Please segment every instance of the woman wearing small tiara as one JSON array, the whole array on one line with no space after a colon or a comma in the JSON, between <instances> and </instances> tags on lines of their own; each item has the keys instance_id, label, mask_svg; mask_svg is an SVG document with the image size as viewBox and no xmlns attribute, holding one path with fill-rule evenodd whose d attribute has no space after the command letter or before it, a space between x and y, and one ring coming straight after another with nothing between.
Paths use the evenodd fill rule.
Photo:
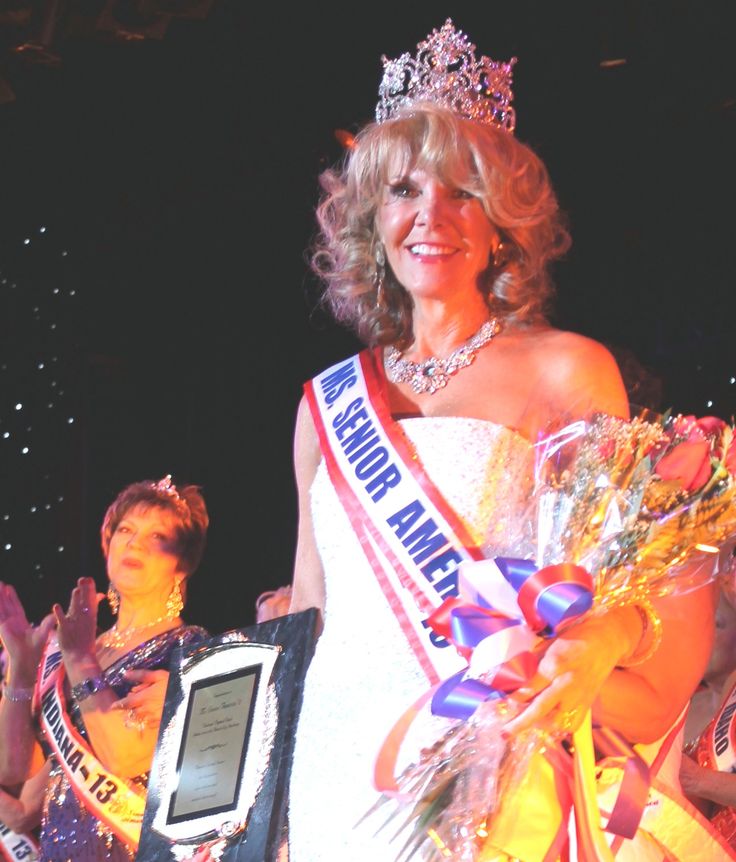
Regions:
<instances>
[{"instance_id":1,"label":"woman wearing small tiara","mask_svg":"<svg viewBox=\"0 0 736 862\"><path fill-rule=\"evenodd\" d=\"M209 519L204 500L197 486L176 487L168 476L161 480L136 482L123 489L108 508L100 532L109 580L108 600L117 619L111 628L97 637L98 596L93 578L81 578L72 592L67 611L58 605L37 627L29 624L14 587L0 583L0 635L10 663L0 707L0 783L13 785L43 770L48 776L40 840L40 860L123 860L134 858L146 796L147 779L156 742L162 706L163 680L173 648L206 638L206 630L182 622L187 579L197 569L204 550Z\"/></svg>"},{"instance_id":2,"label":"woman wearing small tiara","mask_svg":"<svg viewBox=\"0 0 736 862\"><path fill-rule=\"evenodd\" d=\"M494 536L500 541L523 511L530 486L532 442L555 420L580 418L595 412L628 418L627 397L616 362L603 346L581 335L549 328L543 314L552 289L546 267L566 251L569 241L545 167L533 152L515 138L510 86L512 65L475 57L473 44L449 20L419 45L416 57L386 61L375 120L360 131L341 165L322 174L323 197L317 212L321 232L312 265L325 284L324 301L338 321L354 330L370 349L327 370L308 383L297 416L294 451L300 513L291 611L320 607L324 624L305 684L290 790L290 862L386 862L397 858L407 836L401 814L384 827L388 815L369 811L392 781L452 725L453 719L430 716L422 695L434 684L462 670L465 661L428 625L428 618L458 587L457 563ZM663 746L677 755L676 725L707 663L713 623L713 590L707 586L682 597L623 607L567 628L549 647L532 678L515 693L524 706L506 727L514 735L539 726L558 737L576 729L591 706L596 720L637 744L664 784L677 774ZM503 833L490 827L475 856L458 855L435 835L434 858L547 860L577 858L564 821L552 822L561 799L537 800L533 792L501 802ZM663 859L660 844L641 827L635 840L610 835L619 859ZM708 859L726 858L717 842Z\"/></svg>"}]
</instances>

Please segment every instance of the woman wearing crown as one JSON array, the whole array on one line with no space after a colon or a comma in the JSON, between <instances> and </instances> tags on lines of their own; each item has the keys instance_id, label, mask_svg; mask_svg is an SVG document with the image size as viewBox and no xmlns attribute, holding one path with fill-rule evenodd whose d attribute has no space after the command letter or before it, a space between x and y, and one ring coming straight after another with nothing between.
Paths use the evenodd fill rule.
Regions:
<instances>
[{"instance_id":1,"label":"woman wearing crown","mask_svg":"<svg viewBox=\"0 0 736 862\"><path fill-rule=\"evenodd\" d=\"M290 789L290 862L373 862L397 858L406 837L401 818L381 829L385 818L365 815L399 772L444 733L454 720L430 715L423 694L463 668L464 661L427 622L445 599L457 594L458 566L493 536L500 542L523 510L530 485L532 444L552 422L598 412L627 418L628 402L617 366L605 347L583 336L550 328L543 314L552 289L546 267L567 249L569 241L546 170L536 154L515 138L510 86L512 65L475 57L473 44L449 20L418 46L418 55L385 62L375 122L363 128L341 166L322 174L323 197L317 212L321 233L312 264L325 284L324 300L338 321L352 328L370 349L327 370L306 384L295 431L295 463L300 513L291 611L317 606L323 612L323 627L306 681ZM522 705L505 730L511 735L542 727L554 738L575 731L590 707L595 721L633 744L676 798L679 721L709 657L713 616L713 589L708 585L685 596L621 607L563 630L515 696ZM600 858L575 849L574 815L555 789L559 774L547 763L533 763L472 858L542 860ZM605 839L616 859L663 859L654 819L642 821L634 839L612 834ZM676 823L683 840L667 858L688 859L687 812ZM438 837L432 858L461 858ZM709 859L728 858L718 841L708 838Z\"/></svg>"},{"instance_id":2,"label":"woman wearing crown","mask_svg":"<svg viewBox=\"0 0 736 862\"><path fill-rule=\"evenodd\" d=\"M173 648L200 640L208 635L202 628L185 624L181 618L187 578L195 571L203 554L208 523L207 509L197 486L190 485L177 489L168 476L158 482L142 481L125 487L108 508L100 531L109 580L108 599L117 618L112 628L96 637L98 595L92 578L81 578L72 592L67 612L59 604L37 627L29 624L13 586L0 583L0 636L9 658L9 670L0 708L0 783L12 785L44 772L48 777L40 837L40 860L131 860L135 855L145 803L147 779L156 741L162 705L160 674L164 679Z\"/></svg>"}]
</instances>

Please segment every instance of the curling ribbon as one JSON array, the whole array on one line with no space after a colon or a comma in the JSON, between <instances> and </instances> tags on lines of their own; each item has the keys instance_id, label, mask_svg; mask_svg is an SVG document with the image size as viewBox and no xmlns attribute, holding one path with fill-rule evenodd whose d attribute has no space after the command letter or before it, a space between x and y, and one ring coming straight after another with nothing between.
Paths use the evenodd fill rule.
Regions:
<instances>
[{"instance_id":1,"label":"curling ribbon","mask_svg":"<svg viewBox=\"0 0 736 862\"><path fill-rule=\"evenodd\" d=\"M581 862L614 862L614 856L603 833L601 826L597 795L596 764L591 731L591 712L587 710L582 722L573 735L573 778L572 795L575 814L575 827L577 842L577 859Z\"/></svg>"},{"instance_id":2,"label":"curling ribbon","mask_svg":"<svg viewBox=\"0 0 736 862\"><path fill-rule=\"evenodd\" d=\"M490 649L484 651L505 657L506 661L496 661L494 674L487 683L474 678L465 678L465 670L440 683L432 699L432 714L467 720L483 701L505 697L533 676L538 660L531 649L535 641L529 639L525 624L534 632L555 634L560 625L582 615L592 606L592 579L584 568L571 564L560 564L537 569L531 560L496 557L490 570L487 561L477 564L465 564L460 586L464 597L450 597L428 618L427 623L436 632L451 642L462 656L472 664L476 650L482 643ZM493 583L494 569L502 575L516 596L517 616L511 616L507 601L505 614L494 609L494 598L499 585ZM493 663L486 661L486 667L494 667ZM515 626L519 631L508 631Z\"/></svg>"}]
</instances>

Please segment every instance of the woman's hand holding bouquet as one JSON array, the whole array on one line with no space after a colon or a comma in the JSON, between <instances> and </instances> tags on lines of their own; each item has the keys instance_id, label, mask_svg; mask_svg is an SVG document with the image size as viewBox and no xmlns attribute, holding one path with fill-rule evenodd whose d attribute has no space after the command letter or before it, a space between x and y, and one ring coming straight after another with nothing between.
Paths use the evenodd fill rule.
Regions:
<instances>
[{"instance_id":1,"label":"woman's hand holding bouquet","mask_svg":"<svg viewBox=\"0 0 736 862\"><path fill-rule=\"evenodd\" d=\"M385 800L393 799L396 815L411 827L405 859L420 851L426 859L478 860L505 795L542 771L557 788L562 822L572 808L582 822L578 859L609 858L600 833L600 815L593 802L595 787L591 716L605 687L632 666L642 692L647 688L646 663L652 661L662 641L661 600L687 594L715 578L719 551L736 537L736 445L733 427L715 417L637 417L629 421L601 414L562 426L536 443L534 488L528 512L503 547L485 547L486 561L461 565L460 596L447 600L429 621L468 658L468 670L442 684L432 699L432 712L458 719L450 730L401 775ZM608 829L632 838L647 798L648 771L622 734L598 728L598 735L637 779L628 785L627 816L610 818ZM567 781L570 792L558 790Z\"/></svg>"}]
</instances>

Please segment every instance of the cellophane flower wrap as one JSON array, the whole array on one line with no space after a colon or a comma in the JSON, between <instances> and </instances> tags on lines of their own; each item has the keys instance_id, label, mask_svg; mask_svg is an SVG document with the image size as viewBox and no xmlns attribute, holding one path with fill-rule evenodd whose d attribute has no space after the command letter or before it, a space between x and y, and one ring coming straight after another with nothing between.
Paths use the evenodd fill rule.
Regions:
<instances>
[{"instance_id":1,"label":"cellophane flower wrap","mask_svg":"<svg viewBox=\"0 0 736 862\"><path fill-rule=\"evenodd\" d=\"M514 661L499 665L487 636L463 653L469 660L462 682L475 688L475 701L448 731L397 777L395 792L382 796L376 808L388 814L384 828L393 828L407 839L398 859L478 861L506 788L524 782L531 756L559 745L565 731L542 727L510 736L502 731L506 722L522 708L512 691L523 683L524 659L541 654L563 627L618 606L686 592L706 583L717 574L719 558L727 552L736 535L736 443L733 426L716 417L660 416L643 412L630 421L604 414L558 426L535 445L533 490L526 514L502 546L486 546L483 553L505 570L522 562L530 573L555 571L562 564L586 577L562 586L553 611L554 622L524 619L518 608L509 609L508 594L489 594L461 582L460 598L447 600L447 614L469 610L499 618L516 616L515 636L525 629L528 640L515 648Z\"/></svg>"}]
</instances>

